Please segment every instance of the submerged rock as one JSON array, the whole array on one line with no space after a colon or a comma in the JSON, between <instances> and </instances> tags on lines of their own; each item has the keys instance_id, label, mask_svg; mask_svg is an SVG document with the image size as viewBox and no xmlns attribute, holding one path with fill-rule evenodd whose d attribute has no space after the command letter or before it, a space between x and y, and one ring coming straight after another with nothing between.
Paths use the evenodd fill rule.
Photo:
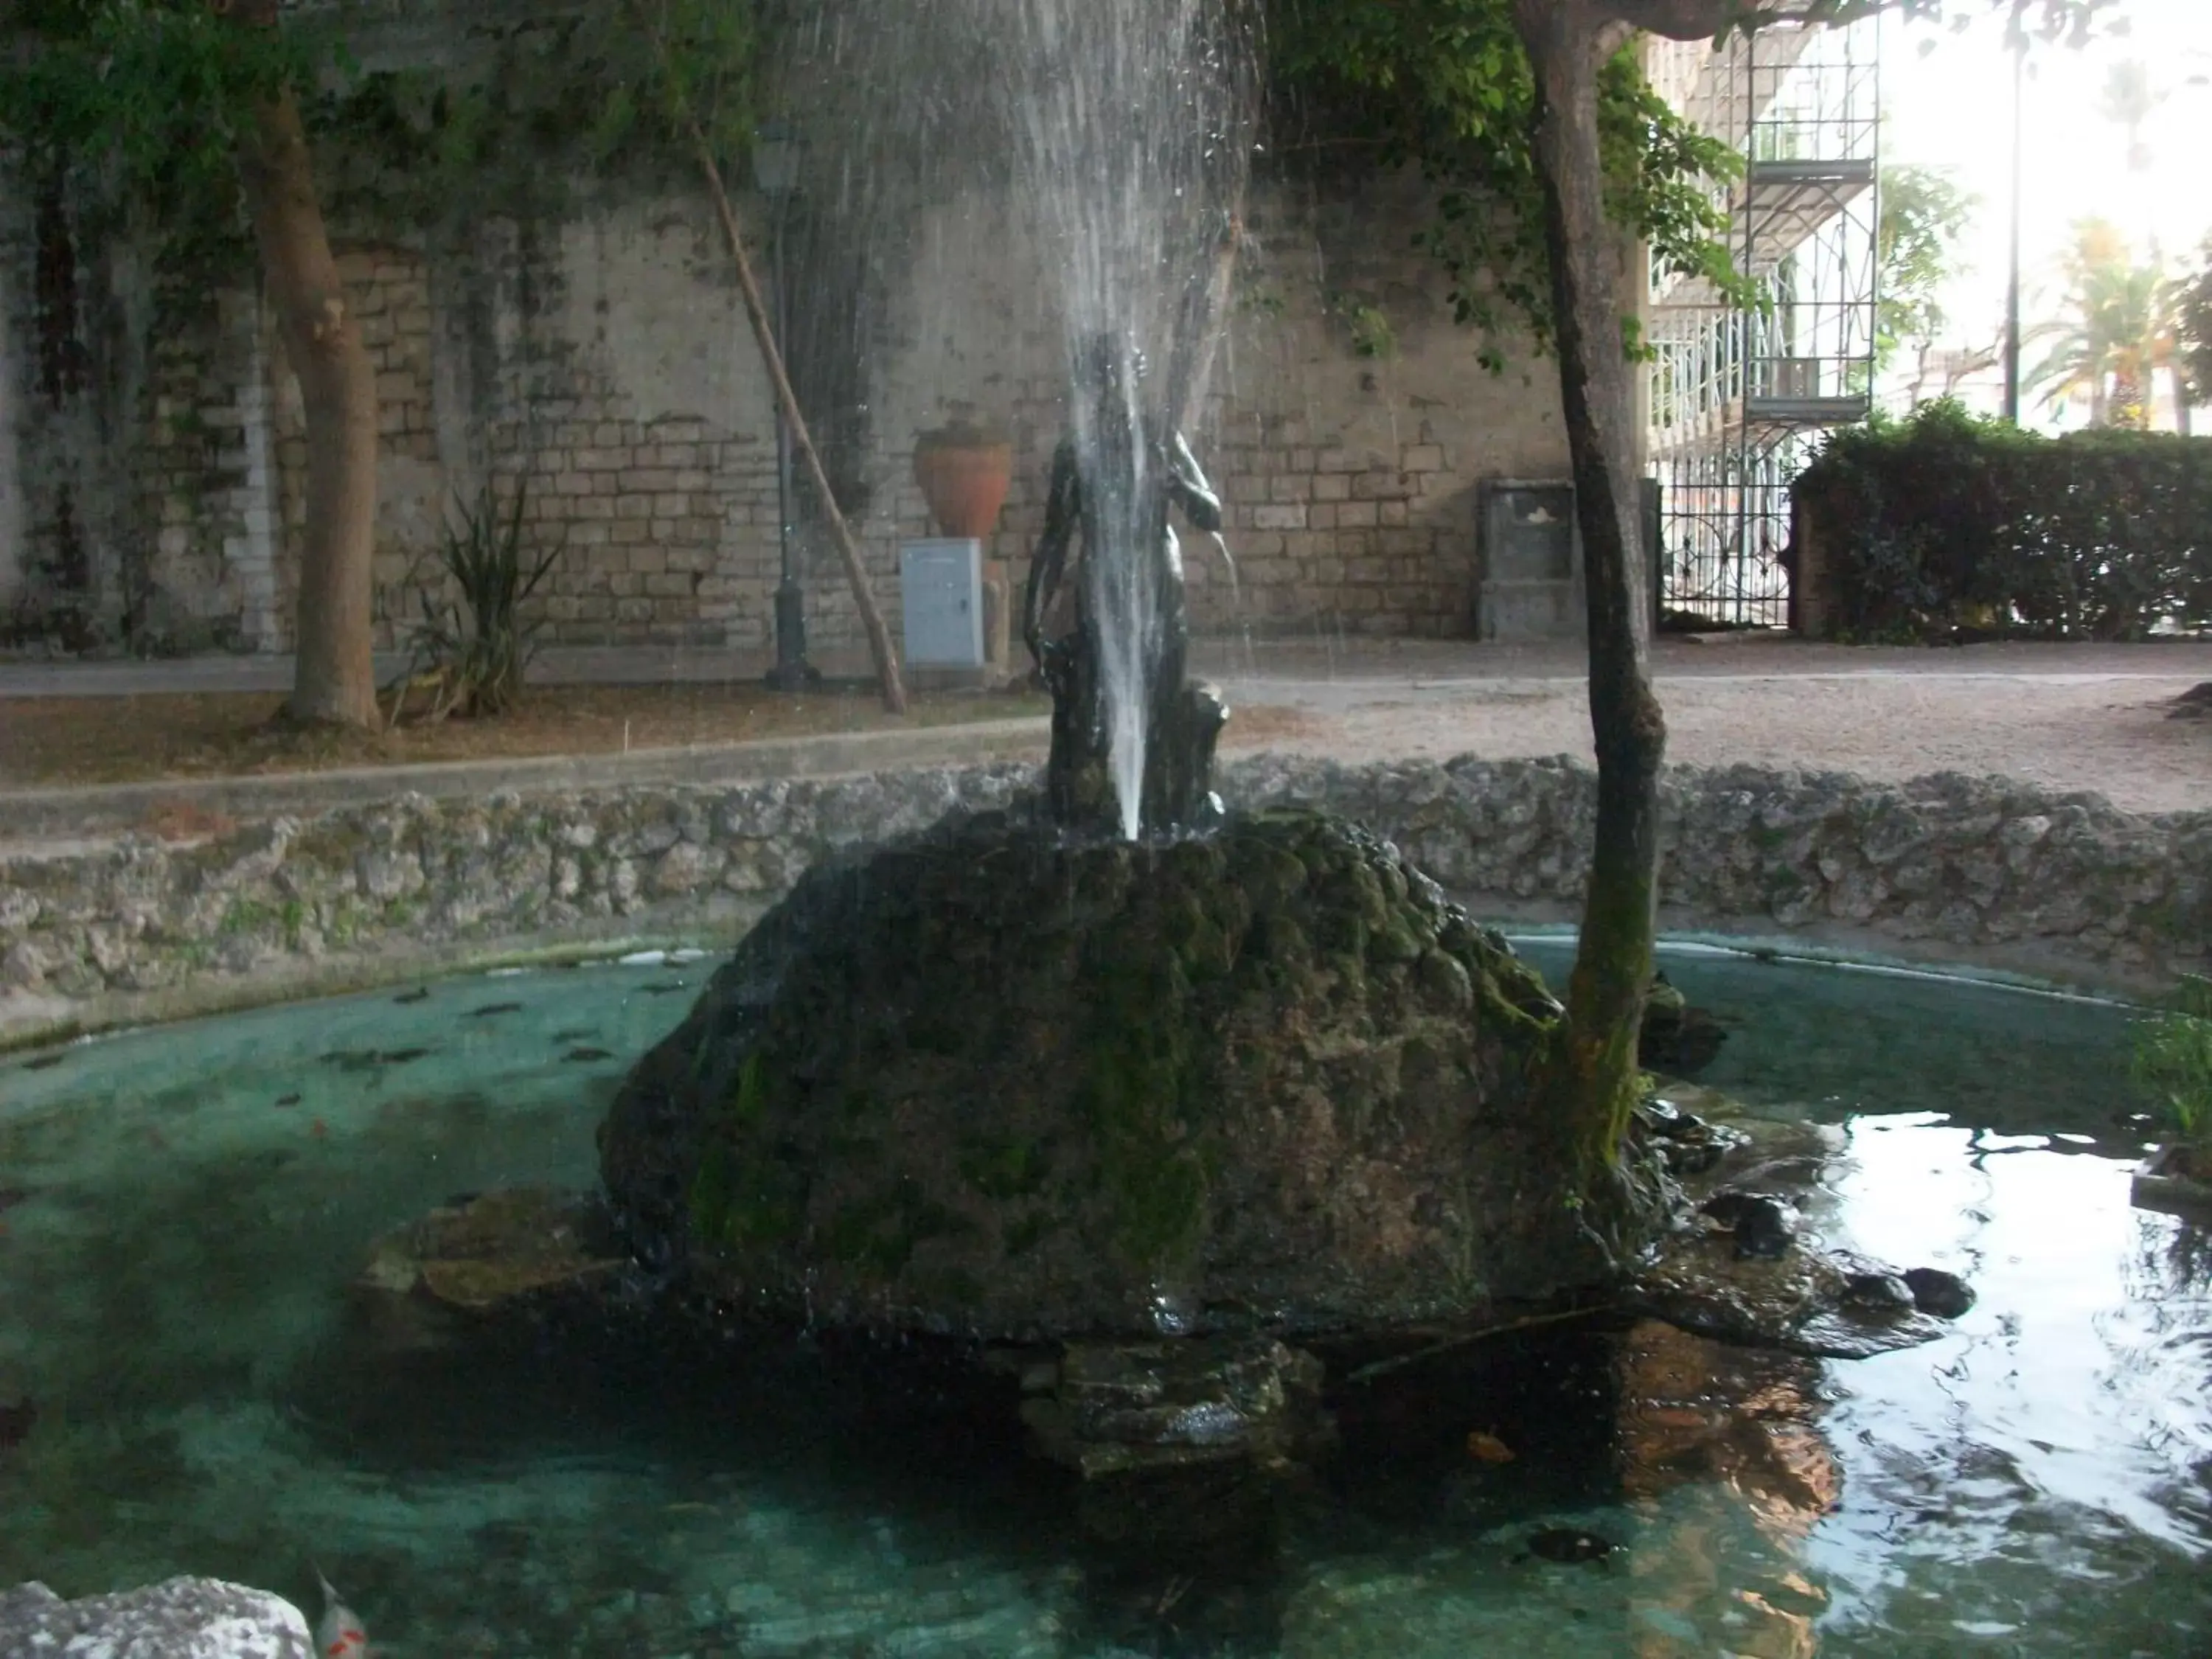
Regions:
<instances>
[{"instance_id":1,"label":"submerged rock","mask_svg":"<svg viewBox=\"0 0 2212 1659\"><path fill-rule=\"evenodd\" d=\"M1545 1560L1566 1565L1602 1564L1621 1547L1601 1534L1580 1529L1564 1528L1545 1528L1530 1534L1527 1541L1528 1553Z\"/></svg>"},{"instance_id":2,"label":"submerged rock","mask_svg":"<svg viewBox=\"0 0 2212 1659\"><path fill-rule=\"evenodd\" d=\"M462 1326L504 1316L542 1314L565 1304L588 1304L603 1295L629 1264L605 1204L596 1196L540 1186L462 1195L378 1241L353 1290L392 1347L434 1346Z\"/></svg>"},{"instance_id":3,"label":"submerged rock","mask_svg":"<svg viewBox=\"0 0 2212 1659\"><path fill-rule=\"evenodd\" d=\"M68 1601L35 1581L0 1593L0 1655L110 1659L310 1659L315 1650L305 1618L289 1602L265 1592L214 1579L179 1577L152 1586Z\"/></svg>"},{"instance_id":4,"label":"submerged rock","mask_svg":"<svg viewBox=\"0 0 2212 1659\"><path fill-rule=\"evenodd\" d=\"M1747 1137L1739 1130L1711 1122L1683 1107L1665 1094L1656 1094L1638 1103L1635 1119L1654 1147L1668 1173L1679 1178L1695 1176L1716 1170L1730 1153L1747 1144ZM1670 1082L1662 1085L1680 1093L1683 1085Z\"/></svg>"},{"instance_id":5,"label":"submerged rock","mask_svg":"<svg viewBox=\"0 0 2212 1659\"><path fill-rule=\"evenodd\" d=\"M1312 1356L1267 1337L1170 1339L1148 1343L1070 1343L1057 1363L1031 1379L1022 1415L1044 1454L1089 1479L1247 1459L1279 1472L1305 1461L1328 1434L1320 1405L1322 1364Z\"/></svg>"},{"instance_id":6,"label":"submerged rock","mask_svg":"<svg viewBox=\"0 0 2212 1659\"><path fill-rule=\"evenodd\" d=\"M738 948L684 1024L634 1071L599 1133L603 1175L636 1250L723 1305L773 1316L1030 1339L1368 1328L1465 1315L1504 1297L1540 1297L1606 1274L1565 1206L1528 1106L1529 1072L1558 1008L1538 976L1384 842L1343 820L1286 810L1232 820L1214 836L1168 844L1068 843L1048 829L996 815L963 820L807 876Z\"/></svg>"},{"instance_id":7,"label":"submerged rock","mask_svg":"<svg viewBox=\"0 0 2212 1659\"><path fill-rule=\"evenodd\" d=\"M1788 1254L1795 1239L1800 1221L1799 1212L1786 1197L1771 1194L1726 1190L1712 1194L1699 1209L1730 1233L1738 1258L1775 1258Z\"/></svg>"},{"instance_id":8,"label":"submerged rock","mask_svg":"<svg viewBox=\"0 0 2212 1659\"><path fill-rule=\"evenodd\" d=\"M1920 1266L1905 1272L1901 1278L1918 1310L1944 1320L1958 1319L1972 1310L1977 1299L1975 1293L1961 1278L1945 1270Z\"/></svg>"},{"instance_id":9,"label":"submerged rock","mask_svg":"<svg viewBox=\"0 0 2212 1659\"><path fill-rule=\"evenodd\" d=\"M1903 1303L1868 1286L1879 1279L1902 1279L1893 1270L1858 1258L1797 1248L1781 1256L1745 1256L1727 1236L1685 1231L1669 1238L1638 1273L1634 1303L1638 1309L1689 1332L1729 1342L1821 1358L1859 1359L1932 1340L1942 1334L1942 1324L1917 1309L1909 1294Z\"/></svg>"},{"instance_id":10,"label":"submerged rock","mask_svg":"<svg viewBox=\"0 0 2212 1659\"><path fill-rule=\"evenodd\" d=\"M1676 1077L1692 1077L1711 1063L1729 1035L1726 1028L1711 1014L1692 1005L1662 973L1656 973L1649 990L1639 1032L1638 1062L1647 1069Z\"/></svg>"},{"instance_id":11,"label":"submerged rock","mask_svg":"<svg viewBox=\"0 0 2212 1659\"><path fill-rule=\"evenodd\" d=\"M1330 1443L1332 1427L1321 1403L1323 1365L1311 1355L1264 1337L1169 1338L1152 1342L1067 1343L1059 1359L1025 1376L1022 1416L1037 1450L1079 1475L1078 1519L1091 1537L1113 1546L1210 1549L1224 1540L1266 1535L1281 1493Z\"/></svg>"}]
</instances>

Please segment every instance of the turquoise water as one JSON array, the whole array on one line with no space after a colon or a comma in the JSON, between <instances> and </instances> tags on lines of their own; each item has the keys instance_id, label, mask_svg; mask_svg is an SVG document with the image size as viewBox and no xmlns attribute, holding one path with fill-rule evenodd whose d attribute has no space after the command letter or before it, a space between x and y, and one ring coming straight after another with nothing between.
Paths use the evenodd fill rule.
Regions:
<instances>
[{"instance_id":1,"label":"turquoise water","mask_svg":"<svg viewBox=\"0 0 2212 1659\"><path fill-rule=\"evenodd\" d=\"M2212 1240L2127 1205L2128 1171L2147 1133L2122 1079L2119 1010L1985 988L1692 953L1668 957L1669 975L1735 1031L1704 1080L1774 1113L1833 1124L1838 1150L1811 1219L1878 1254L1963 1272L1982 1300L1938 1345L1839 1366L1730 1352L1649 1326L1545 1346L1522 1370L1481 1366L1341 1395L1342 1458L1293 1508L1277 1571L1226 1586L1125 1572L1076 1538L1066 1493L1005 1437L927 1413L854 1414L835 1352L803 1351L741 1373L586 1340L430 1355L390 1352L365 1339L344 1290L374 1237L453 1194L525 1181L588 1182L592 1127L626 1062L681 1017L703 966L665 962L486 977L136 1034L0 1064L0 1406L28 1396L38 1419L0 1462L0 1583L34 1576L73 1595L191 1571L261 1583L304 1600L319 1560L392 1656L1096 1655L1155 1651L1343 1656L2212 1655ZM1531 1558L1528 1540L1543 1527L1585 1528L1620 1547L1595 1565ZM1517 1449L1508 1465L1467 1455L1475 1429Z\"/></svg>"}]
</instances>

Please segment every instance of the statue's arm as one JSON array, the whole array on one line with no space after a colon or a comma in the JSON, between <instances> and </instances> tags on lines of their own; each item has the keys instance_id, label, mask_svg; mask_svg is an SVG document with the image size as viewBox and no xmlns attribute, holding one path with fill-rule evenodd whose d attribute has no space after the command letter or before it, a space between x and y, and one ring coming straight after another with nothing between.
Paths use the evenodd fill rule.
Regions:
<instances>
[{"instance_id":1,"label":"statue's arm","mask_svg":"<svg viewBox=\"0 0 2212 1659\"><path fill-rule=\"evenodd\" d=\"M1042 634L1044 618L1058 591L1074 531L1079 519L1079 488L1073 445L1064 440L1056 450L1050 475L1043 526L1034 550L1024 595L1023 637L1033 658L1042 665L1043 659Z\"/></svg>"},{"instance_id":2,"label":"statue's arm","mask_svg":"<svg viewBox=\"0 0 2212 1659\"><path fill-rule=\"evenodd\" d=\"M1175 434L1168 448L1169 493L1196 529L1208 533L1219 532L1223 521L1221 503L1182 434Z\"/></svg>"}]
</instances>

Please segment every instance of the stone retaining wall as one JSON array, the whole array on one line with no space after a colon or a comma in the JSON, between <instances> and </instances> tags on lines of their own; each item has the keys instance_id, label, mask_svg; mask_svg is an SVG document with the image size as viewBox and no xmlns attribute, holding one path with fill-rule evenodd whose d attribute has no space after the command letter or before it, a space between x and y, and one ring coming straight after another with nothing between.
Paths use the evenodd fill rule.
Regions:
<instances>
[{"instance_id":1,"label":"stone retaining wall","mask_svg":"<svg viewBox=\"0 0 2212 1659\"><path fill-rule=\"evenodd\" d=\"M415 796L177 843L145 837L15 852L0 860L0 1042L452 969L503 957L613 940L719 945L732 940L812 861L836 850L923 827L952 809L1003 807L1032 786L1034 769L1010 764L707 788L668 787L441 804ZM1739 769L1670 770L1664 782L1662 896L1669 922L1755 935L1806 933L2111 986L2150 987L2207 964L2212 931L2212 814L2130 816L2090 795L2054 795L2002 781L1943 775L1897 787L1850 777ZM1227 767L1223 788L1234 805L1305 802L1349 813L1389 835L1479 912L1571 915L1582 885L1595 812L1595 775L1568 760L1378 764L1258 756Z\"/></svg>"}]
</instances>

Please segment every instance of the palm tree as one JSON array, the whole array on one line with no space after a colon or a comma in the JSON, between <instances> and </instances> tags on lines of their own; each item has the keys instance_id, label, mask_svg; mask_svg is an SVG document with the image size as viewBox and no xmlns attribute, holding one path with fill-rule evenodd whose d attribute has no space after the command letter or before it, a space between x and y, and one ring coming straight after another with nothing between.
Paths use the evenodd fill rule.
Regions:
<instances>
[{"instance_id":1,"label":"palm tree","mask_svg":"<svg viewBox=\"0 0 2212 1659\"><path fill-rule=\"evenodd\" d=\"M2148 65L2140 59L2125 59L2111 64L2101 94L2100 112L2105 120L2124 129L2127 138L2127 170L2135 176L2138 191L2151 167L2153 153L2143 131L2151 116L2175 94L2175 86L2158 87ZM2166 368L2170 378L2174 400L2176 430L2186 436L2191 429L2191 398L2197 386L2183 356L2170 338L2164 340L2153 368L2146 371L2143 393L2148 402L2155 368ZM2156 332L2162 337L2177 334L2179 294L2168 289ZM2154 264L2162 263L2154 228L2149 241ZM2192 83L2203 83L2205 76L2191 76Z\"/></svg>"},{"instance_id":2,"label":"palm tree","mask_svg":"<svg viewBox=\"0 0 2212 1659\"><path fill-rule=\"evenodd\" d=\"M2108 121L2124 129L2128 141L2128 164L2130 171L2139 173L2148 171L2152 157L2142 131L2150 117L2172 93L2155 89L2148 64L2137 59L2127 59L2111 64L2100 100L2100 114Z\"/></svg>"},{"instance_id":3,"label":"palm tree","mask_svg":"<svg viewBox=\"0 0 2212 1659\"><path fill-rule=\"evenodd\" d=\"M2028 338L2050 342L2050 353L2025 379L2029 389L2042 389L2045 408L2079 395L2089 403L2091 425L2148 428L2155 374L2181 371L2173 290L2155 263L2136 265L2119 233L2106 221L2088 219L2075 226L2075 241L2061 264L2066 280L2063 317L2029 331Z\"/></svg>"}]
</instances>

